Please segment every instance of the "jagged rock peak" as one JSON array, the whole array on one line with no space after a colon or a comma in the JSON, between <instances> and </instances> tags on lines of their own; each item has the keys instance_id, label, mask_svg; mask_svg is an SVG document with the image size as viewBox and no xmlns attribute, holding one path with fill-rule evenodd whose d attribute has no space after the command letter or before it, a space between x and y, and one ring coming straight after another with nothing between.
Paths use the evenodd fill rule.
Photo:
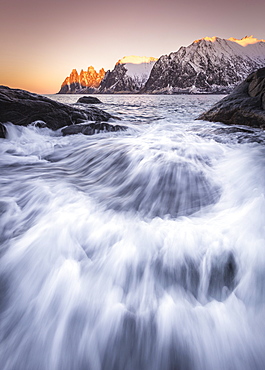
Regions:
<instances>
[{"instance_id":1,"label":"jagged rock peak","mask_svg":"<svg viewBox=\"0 0 265 370\"><path fill-rule=\"evenodd\" d=\"M99 70L99 72L96 71L93 66L89 66L87 71L81 70L79 75L76 69L73 69L69 77L67 77L62 84L60 89L59 94L76 93L89 93L94 92L94 90L98 88L101 82L105 75L105 71L103 68Z\"/></svg>"},{"instance_id":2,"label":"jagged rock peak","mask_svg":"<svg viewBox=\"0 0 265 370\"><path fill-rule=\"evenodd\" d=\"M158 58L153 57L139 56L131 55L129 56L125 56L116 63L116 65L121 64L128 64L126 63L138 64L154 62L158 60Z\"/></svg>"}]
</instances>

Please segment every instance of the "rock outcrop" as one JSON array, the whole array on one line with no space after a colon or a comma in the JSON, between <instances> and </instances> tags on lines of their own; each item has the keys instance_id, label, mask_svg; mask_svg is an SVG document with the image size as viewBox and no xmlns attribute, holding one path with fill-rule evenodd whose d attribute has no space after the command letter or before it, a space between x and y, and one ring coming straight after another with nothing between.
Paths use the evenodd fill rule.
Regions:
<instances>
[{"instance_id":1,"label":"rock outcrop","mask_svg":"<svg viewBox=\"0 0 265 370\"><path fill-rule=\"evenodd\" d=\"M208 111L200 115L197 119L215 122L220 122L231 125L233 124L257 127L265 129L265 68L262 68L251 74L230 94L216 104Z\"/></svg>"},{"instance_id":2,"label":"rock outcrop","mask_svg":"<svg viewBox=\"0 0 265 370\"><path fill-rule=\"evenodd\" d=\"M252 72L260 68L265 66L265 40L259 40L251 36L238 40L233 38L227 39L223 39L216 37L211 38L207 37L195 41L187 47L182 47L176 52L166 55L161 56L154 66L150 74L149 78L141 92L146 93L160 93L164 94L181 93L229 93Z\"/></svg>"},{"instance_id":3,"label":"rock outcrop","mask_svg":"<svg viewBox=\"0 0 265 370\"><path fill-rule=\"evenodd\" d=\"M94 67L90 66L87 71L81 70L80 74L78 74L77 70L73 69L69 77L66 78L62 84L60 89L59 94L73 94L78 93L82 94L87 93L93 93L96 91L105 75L105 72L103 68L97 73Z\"/></svg>"},{"instance_id":4,"label":"rock outcrop","mask_svg":"<svg viewBox=\"0 0 265 370\"><path fill-rule=\"evenodd\" d=\"M79 98L77 102L77 103L88 104L100 104L102 103L98 98L89 96L84 96L80 98Z\"/></svg>"},{"instance_id":5,"label":"rock outcrop","mask_svg":"<svg viewBox=\"0 0 265 370\"><path fill-rule=\"evenodd\" d=\"M69 77L66 78L61 87L59 94L66 94L70 93L75 94L110 93L137 93L142 89L149 77L152 68L157 60L157 58L150 57L126 56L119 60L112 71L108 71L105 73L104 69L101 69L98 74L93 67L89 67L87 72L81 71L79 75L76 69L73 70Z\"/></svg>"},{"instance_id":6,"label":"rock outcrop","mask_svg":"<svg viewBox=\"0 0 265 370\"><path fill-rule=\"evenodd\" d=\"M68 126L86 121L108 121L112 116L108 113L95 107L78 108L57 102L44 96L35 94L22 90L14 89L4 86L0 86L0 122L5 123L10 122L16 125L26 126L34 122L38 122L39 125L48 127L53 130L56 130L65 126ZM4 131L1 129L4 135Z\"/></svg>"},{"instance_id":7,"label":"rock outcrop","mask_svg":"<svg viewBox=\"0 0 265 370\"><path fill-rule=\"evenodd\" d=\"M112 71L107 71L107 72L99 87L99 93L138 93L144 86L149 77L151 71L157 59L152 57L126 56L119 60Z\"/></svg>"},{"instance_id":8,"label":"rock outcrop","mask_svg":"<svg viewBox=\"0 0 265 370\"><path fill-rule=\"evenodd\" d=\"M91 135L102 132L109 132L124 131L128 128L126 126L114 125L103 122L94 122L96 123L84 124L73 125L63 128L62 130L63 136L70 135L81 133L85 135Z\"/></svg>"}]
</instances>

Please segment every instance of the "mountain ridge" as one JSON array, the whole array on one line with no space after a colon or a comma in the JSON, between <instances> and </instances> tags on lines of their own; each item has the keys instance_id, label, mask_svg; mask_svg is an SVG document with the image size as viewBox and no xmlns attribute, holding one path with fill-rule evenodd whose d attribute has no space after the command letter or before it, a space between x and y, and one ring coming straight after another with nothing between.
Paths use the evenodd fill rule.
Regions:
<instances>
[{"instance_id":1,"label":"mountain ridge","mask_svg":"<svg viewBox=\"0 0 265 370\"><path fill-rule=\"evenodd\" d=\"M81 70L79 75L76 69L73 69L69 77L66 77L64 81L61 86L61 88L58 94L79 93L93 93L99 86L106 73L104 69L102 68L97 72L92 65L86 70L88 71Z\"/></svg>"},{"instance_id":2,"label":"mountain ridge","mask_svg":"<svg viewBox=\"0 0 265 370\"><path fill-rule=\"evenodd\" d=\"M158 59L153 57L137 56L125 56L116 63L113 70L107 72L99 87L99 93L138 93L144 86L149 77L151 71L155 63Z\"/></svg>"},{"instance_id":3,"label":"mountain ridge","mask_svg":"<svg viewBox=\"0 0 265 370\"><path fill-rule=\"evenodd\" d=\"M252 36L246 36L241 39L232 38L223 39L216 36L212 37L206 37L195 40L189 45L180 47L178 51L157 58L151 57L142 57L133 55L125 56L117 61L113 69L106 72L102 68L98 73L90 66L87 73L81 70L80 75L75 70L66 78L61 87L59 93L132 93L155 94L196 93L230 93L235 86L246 78L252 71L265 66L265 40L256 38ZM88 75L94 77L89 79Z\"/></svg>"},{"instance_id":4,"label":"mountain ridge","mask_svg":"<svg viewBox=\"0 0 265 370\"><path fill-rule=\"evenodd\" d=\"M256 39L252 36L247 36L242 39L222 39L218 37L206 37L195 41L187 47L182 47L176 52L161 56L153 68L142 92L149 93L228 93L254 70L265 66L265 41Z\"/></svg>"}]
</instances>

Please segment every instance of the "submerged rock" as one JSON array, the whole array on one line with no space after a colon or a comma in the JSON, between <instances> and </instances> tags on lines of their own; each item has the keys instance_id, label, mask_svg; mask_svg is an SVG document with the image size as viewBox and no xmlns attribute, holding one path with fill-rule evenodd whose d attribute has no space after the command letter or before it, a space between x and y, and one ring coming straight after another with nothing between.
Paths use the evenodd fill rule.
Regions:
<instances>
[{"instance_id":1,"label":"submerged rock","mask_svg":"<svg viewBox=\"0 0 265 370\"><path fill-rule=\"evenodd\" d=\"M6 129L4 125L0 122L0 138L5 138L6 136Z\"/></svg>"},{"instance_id":2,"label":"submerged rock","mask_svg":"<svg viewBox=\"0 0 265 370\"><path fill-rule=\"evenodd\" d=\"M88 107L84 109L79 109L75 107L57 102L53 100L43 96L31 93L27 91L16 89L12 89L5 86L0 86L0 121L4 123L10 122L16 125L26 126L37 121L44 121L47 127L53 130L90 120L93 121L108 121L112 116L108 113L95 107Z\"/></svg>"},{"instance_id":3,"label":"submerged rock","mask_svg":"<svg viewBox=\"0 0 265 370\"><path fill-rule=\"evenodd\" d=\"M98 98L89 96L84 96L80 98L79 98L77 102L77 103L90 104L100 104L102 103Z\"/></svg>"},{"instance_id":4,"label":"submerged rock","mask_svg":"<svg viewBox=\"0 0 265 370\"><path fill-rule=\"evenodd\" d=\"M64 136L69 135L81 133L85 135L92 135L96 133L105 132L125 131L127 128L126 126L114 125L109 124L104 122L94 122L96 123L83 124L73 125L66 127L62 129L62 132Z\"/></svg>"},{"instance_id":5,"label":"submerged rock","mask_svg":"<svg viewBox=\"0 0 265 370\"><path fill-rule=\"evenodd\" d=\"M265 128L265 68L261 68L247 77L233 92L221 100L206 112L200 115L197 119L215 122L221 122L227 124L245 125L254 127Z\"/></svg>"}]
</instances>

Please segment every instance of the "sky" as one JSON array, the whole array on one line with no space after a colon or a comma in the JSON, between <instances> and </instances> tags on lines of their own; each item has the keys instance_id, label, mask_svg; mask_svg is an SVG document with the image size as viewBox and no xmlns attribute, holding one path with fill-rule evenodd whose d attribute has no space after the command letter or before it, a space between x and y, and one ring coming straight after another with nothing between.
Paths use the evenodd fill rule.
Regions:
<instances>
[{"instance_id":1,"label":"sky","mask_svg":"<svg viewBox=\"0 0 265 370\"><path fill-rule=\"evenodd\" d=\"M15 88L19 88L42 94L57 93L63 81L75 67L79 73L81 69L85 70L92 65L97 71L101 68L107 69L113 69L116 62L124 56L128 55L151 56L156 57L176 51L182 46L187 46L197 39L207 36L217 36L223 38L234 37L240 39L247 35L252 35L259 39L265 39L265 24L264 20L265 0L226 0L220 1L200 0L196 1L184 0L82 0L0 0L0 84Z\"/></svg>"}]
</instances>

